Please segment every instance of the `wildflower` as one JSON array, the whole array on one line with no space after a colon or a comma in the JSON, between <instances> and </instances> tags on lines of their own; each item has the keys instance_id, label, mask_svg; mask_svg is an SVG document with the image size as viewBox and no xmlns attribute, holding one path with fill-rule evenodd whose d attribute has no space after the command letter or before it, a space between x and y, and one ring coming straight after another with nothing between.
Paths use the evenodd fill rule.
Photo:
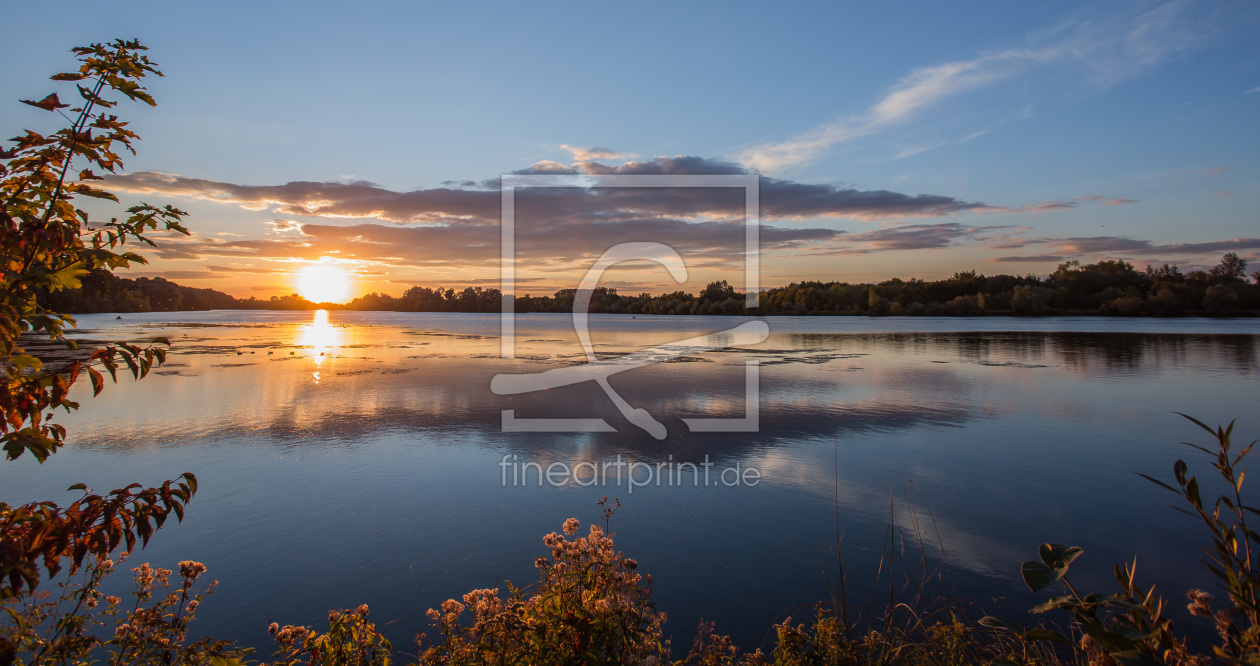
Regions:
<instances>
[{"instance_id":1,"label":"wildflower","mask_svg":"<svg viewBox=\"0 0 1260 666\"><path fill-rule=\"evenodd\" d=\"M1221 610L1223 611L1217 611L1213 616L1217 631L1223 635L1228 634L1234 626L1234 622L1228 612Z\"/></svg>"},{"instance_id":2,"label":"wildflower","mask_svg":"<svg viewBox=\"0 0 1260 666\"><path fill-rule=\"evenodd\" d=\"M1187 592L1187 597L1191 602L1187 607L1189 611L1192 615L1207 617L1211 617L1211 606L1213 599L1212 595L1197 589L1193 589Z\"/></svg>"},{"instance_id":3,"label":"wildflower","mask_svg":"<svg viewBox=\"0 0 1260 666\"><path fill-rule=\"evenodd\" d=\"M114 562L110 559L107 558L100 563L99 568L103 571L108 571L112 570L114 566Z\"/></svg>"},{"instance_id":4,"label":"wildflower","mask_svg":"<svg viewBox=\"0 0 1260 666\"><path fill-rule=\"evenodd\" d=\"M356 610L357 614L361 617L367 617L369 613L369 609L367 604L361 604Z\"/></svg>"},{"instance_id":5,"label":"wildflower","mask_svg":"<svg viewBox=\"0 0 1260 666\"><path fill-rule=\"evenodd\" d=\"M454 599L448 599L440 605L443 613L458 613L463 610L464 606Z\"/></svg>"},{"instance_id":6,"label":"wildflower","mask_svg":"<svg viewBox=\"0 0 1260 666\"><path fill-rule=\"evenodd\" d=\"M179 566L181 576L190 580L194 580L202 573L206 571L205 565L201 563L193 561L180 561Z\"/></svg>"},{"instance_id":7,"label":"wildflower","mask_svg":"<svg viewBox=\"0 0 1260 666\"><path fill-rule=\"evenodd\" d=\"M131 569L135 575L135 579L138 586L142 588L148 588L152 583L155 577L153 569L147 562L138 567Z\"/></svg>"},{"instance_id":8,"label":"wildflower","mask_svg":"<svg viewBox=\"0 0 1260 666\"><path fill-rule=\"evenodd\" d=\"M111 605L109 606L115 606L121 602L121 598L114 596L105 597L106 601Z\"/></svg>"},{"instance_id":9,"label":"wildflower","mask_svg":"<svg viewBox=\"0 0 1260 666\"><path fill-rule=\"evenodd\" d=\"M268 628L268 634L275 636L278 632L280 628L277 622L272 622Z\"/></svg>"},{"instance_id":10,"label":"wildflower","mask_svg":"<svg viewBox=\"0 0 1260 666\"><path fill-rule=\"evenodd\" d=\"M563 530L566 535L572 535L576 533L580 525L579 521L574 518L568 518L563 525Z\"/></svg>"},{"instance_id":11,"label":"wildflower","mask_svg":"<svg viewBox=\"0 0 1260 666\"><path fill-rule=\"evenodd\" d=\"M621 566L627 569L633 570L637 568L637 562L630 558L625 558L620 561Z\"/></svg>"},{"instance_id":12,"label":"wildflower","mask_svg":"<svg viewBox=\"0 0 1260 666\"><path fill-rule=\"evenodd\" d=\"M195 599L188 603L187 608L187 613L191 614L196 610L199 605L199 601Z\"/></svg>"}]
</instances>

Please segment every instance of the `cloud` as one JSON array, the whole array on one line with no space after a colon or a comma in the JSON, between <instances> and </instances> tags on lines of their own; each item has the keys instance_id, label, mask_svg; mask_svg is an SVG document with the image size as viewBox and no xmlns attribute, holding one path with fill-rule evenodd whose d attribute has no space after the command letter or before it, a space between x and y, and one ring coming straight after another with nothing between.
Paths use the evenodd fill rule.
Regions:
<instances>
[{"instance_id":1,"label":"cloud","mask_svg":"<svg viewBox=\"0 0 1260 666\"><path fill-rule=\"evenodd\" d=\"M892 159L899 159L931 151L944 146L961 144L969 142L979 137L989 133L989 130L982 130L970 134L959 139L948 141L941 141L933 143L913 146L901 149Z\"/></svg>"},{"instance_id":2,"label":"cloud","mask_svg":"<svg viewBox=\"0 0 1260 666\"><path fill-rule=\"evenodd\" d=\"M1053 32L1057 39L1048 45L978 54L972 58L921 67L907 74L866 111L823 124L781 142L765 143L740 152L739 161L767 174L816 161L836 145L876 133L913 120L927 110L951 98L1021 75L1039 66L1067 66L1086 70L1095 85L1108 86L1150 67L1174 53L1193 47L1209 31L1182 11L1187 3L1175 0L1140 14L1078 21ZM1029 43L1046 41L1040 35L1029 36ZM911 150L900 156L923 152Z\"/></svg>"},{"instance_id":3,"label":"cloud","mask_svg":"<svg viewBox=\"0 0 1260 666\"><path fill-rule=\"evenodd\" d=\"M1245 90L1243 94L1249 94L1260 93L1260 87L1257 87L1246 91Z\"/></svg>"},{"instance_id":4,"label":"cloud","mask_svg":"<svg viewBox=\"0 0 1260 666\"><path fill-rule=\"evenodd\" d=\"M301 231L302 224L294 220L282 219L270 219L266 221L275 233L281 233L289 231Z\"/></svg>"},{"instance_id":5,"label":"cloud","mask_svg":"<svg viewBox=\"0 0 1260 666\"><path fill-rule=\"evenodd\" d=\"M1086 201L1101 202L1105 205L1126 205L1139 202L1135 199L1123 198L1111 198L1099 195L1094 196L1089 196L1075 197L1075 200L1080 201Z\"/></svg>"},{"instance_id":6,"label":"cloud","mask_svg":"<svg viewBox=\"0 0 1260 666\"><path fill-rule=\"evenodd\" d=\"M846 243L866 244L866 248L849 251L853 253L867 253L873 251L906 250L941 248L947 247L958 241L999 227L972 226L953 222L934 224L913 224L846 235L842 240Z\"/></svg>"},{"instance_id":7,"label":"cloud","mask_svg":"<svg viewBox=\"0 0 1260 666\"><path fill-rule=\"evenodd\" d=\"M254 239L165 235L155 253L163 260L203 260L218 257L234 259L250 267L206 266L232 273L276 273L284 269L257 268L258 262L315 260L331 257L344 262L377 262L387 269L458 267L463 271L499 260L501 201L496 182L398 192L367 182L294 182L281 185L244 185L151 172L108 177L110 188L132 193L156 193L269 209L309 219L270 218L267 225L286 234ZM667 243L682 253L693 267L728 267L743 261L745 194L737 188L590 188L525 188L516 191L516 245L531 271L573 272L615 243L649 240ZM966 214L1039 214L1076 208L1086 202L1131 202L1096 194L1063 201L1043 201L1012 208L962 200L949 196L851 188L759 176L761 250L788 255L842 256L901 250L936 249L977 242L991 249L1018 249L1035 242L1011 235L1027 227L973 225L954 220L931 222ZM591 175L750 174L749 169L732 161L677 155L611 165L592 160L565 165L554 162L537 163L519 173L566 173ZM800 221L853 220L882 223L884 228L855 232Z\"/></svg>"},{"instance_id":8,"label":"cloud","mask_svg":"<svg viewBox=\"0 0 1260 666\"><path fill-rule=\"evenodd\" d=\"M226 240L194 236L162 238L153 254L164 260L203 260L208 257L226 257L245 260L316 260L331 256L343 261L378 262L392 267L457 265L464 266L484 266L500 258L498 225L424 226L412 227L367 223L347 226L306 224L301 237L289 239ZM583 223L565 221L519 225L515 240L523 261L539 265L568 265L589 260L614 244L649 239L669 244L685 256L710 260L739 261L743 256L745 226L742 221L691 221L674 218L613 219ZM760 233L763 250L786 249L839 237L844 232L823 228L777 227L763 224Z\"/></svg>"},{"instance_id":9,"label":"cloud","mask_svg":"<svg viewBox=\"0 0 1260 666\"><path fill-rule=\"evenodd\" d=\"M1224 252L1239 250L1260 248L1260 239L1254 238L1236 238L1230 240L1196 243L1177 243L1147 247L1139 251L1140 254L1176 254L1187 255Z\"/></svg>"},{"instance_id":10,"label":"cloud","mask_svg":"<svg viewBox=\"0 0 1260 666\"><path fill-rule=\"evenodd\" d=\"M865 113L822 125L782 142L765 144L742 151L738 157L741 162L763 172L775 172L787 167L811 163L835 145L877 132L910 119L920 111L953 96L1009 76L1012 72L997 63L1009 59L1006 54L921 68L914 71L895 86L888 94Z\"/></svg>"},{"instance_id":11,"label":"cloud","mask_svg":"<svg viewBox=\"0 0 1260 666\"><path fill-rule=\"evenodd\" d=\"M452 227L498 224L501 213L500 193L496 189L433 188L398 193L367 182L346 183L301 181L269 186L241 185L155 172L141 172L106 178L109 188L139 194L160 193L252 207L273 208L282 214L341 219L373 218L390 222ZM576 192L571 187L518 191L517 200L550 219L579 220L655 217L743 217L744 209L743 193L726 188L598 188ZM763 219L843 218L878 219L905 217L934 217L1001 208L941 195L900 193L884 190L864 191L827 184L811 184L761 177L760 210ZM593 175L637 174L749 174L748 169L732 162L689 156L675 156L611 166L591 160L570 166L548 161L533 165L521 173L579 173ZM293 229L297 222L273 219L270 223L277 231Z\"/></svg>"},{"instance_id":12,"label":"cloud","mask_svg":"<svg viewBox=\"0 0 1260 666\"><path fill-rule=\"evenodd\" d=\"M1060 255L1032 255L1030 256L1010 256L989 258L990 262L1008 263L1061 262L1066 258Z\"/></svg>"},{"instance_id":13,"label":"cloud","mask_svg":"<svg viewBox=\"0 0 1260 666\"><path fill-rule=\"evenodd\" d=\"M823 240L804 247L798 256L841 256L870 254L876 252L907 250L937 249L955 246L961 242L982 240L984 235L996 230L1013 228L1004 226L976 226L953 222L946 223L901 225L857 233L846 233L831 240Z\"/></svg>"},{"instance_id":14,"label":"cloud","mask_svg":"<svg viewBox=\"0 0 1260 666\"><path fill-rule=\"evenodd\" d=\"M128 277L163 278L170 280L180 280L229 279L235 276L230 274L217 271L207 270L168 270L166 271L154 272L150 271L142 272L130 272L123 274Z\"/></svg>"},{"instance_id":15,"label":"cloud","mask_svg":"<svg viewBox=\"0 0 1260 666\"><path fill-rule=\"evenodd\" d=\"M581 162L596 160L623 160L638 157L636 153L620 152L605 148L596 147L586 148L574 146L567 144L561 144L560 148L572 154L574 160Z\"/></svg>"},{"instance_id":16,"label":"cloud","mask_svg":"<svg viewBox=\"0 0 1260 666\"><path fill-rule=\"evenodd\" d=\"M289 272L281 268L267 268L247 267L225 266L207 265L203 267L207 270L218 273L240 273L263 274L281 274Z\"/></svg>"},{"instance_id":17,"label":"cloud","mask_svg":"<svg viewBox=\"0 0 1260 666\"><path fill-rule=\"evenodd\" d=\"M1150 241L1116 236L1096 236L1094 237L1043 238L991 247L989 249L1016 249L1029 246L1042 246L1054 249L1054 255L1018 256L995 257L989 260L999 262L1043 261L1060 260L1069 257L1107 256L1111 257L1196 256L1205 256L1217 253L1260 248L1260 238L1241 238L1195 243L1154 244Z\"/></svg>"}]
</instances>

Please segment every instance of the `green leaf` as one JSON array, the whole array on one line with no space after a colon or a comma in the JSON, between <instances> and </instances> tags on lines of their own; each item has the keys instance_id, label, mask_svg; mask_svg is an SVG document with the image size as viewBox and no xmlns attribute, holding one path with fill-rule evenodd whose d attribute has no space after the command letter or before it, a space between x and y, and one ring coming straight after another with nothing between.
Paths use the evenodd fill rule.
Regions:
<instances>
[{"instance_id":1,"label":"green leaf","mask_svg":"<svg viewBox=\"0 0 1260 666\"><path fill-rule=\"evenodd\" d=\"M1071 607L1075 605L1074 597L1068 595L1054 597L1030 610L1030 613L1035 613L1040 614L1052 610Z\"/></svg>"},{"instance_id":2,"label":"green leaf","mask_svg":"<svg viewBox=\"0 0 1260 666\"><path fill-rule=\"evenodd\" d=\"M43 365L42 361L36 357L24 354L9 356L8 361L13 368L19 374L29 369L33 372L37 372L42 369Z\"/></svg>"},{"instance_id":3,"label":"green leaf","mask_svg":"<svg viewBox=\"0 0 1260 666\"><path fill-rule=\"evenodd\" d=\"M1173 492L1178 492L1175 488L1144 473L1135 472L1140 476L1164 488Z\"/></svg>"},{"instance_id":4,"label":"green leaf","mask_svg":"<svg viewBox=\"0 0 1260 666\"><path fill-rule=\"evenodd\" d=\"M1185 418L1198 426L1210 434L1214 437L1218 433L1204 423L1186 414L1178 412L1173 412Z\"/></svg>"},{"instance_id":5,"label":"green leaf","mask_svg":"<svg viewBox=\"0 0 1260 666\"><path fill-rule=\"evenodd\" d=\"M81 286L80 278L90 272L84 266L82 261L77 261L55 272L49 273L46 278L50 290L71 289L77 288Z\"/></svg>"},{"instance_id":6,"label":"green leaf","mask_svg":"<svg viewBox=\"0 0 1260 666\"><path fill-rule=\"evenodd\" d=\"M1081 629L1110 653L1132 651L1136 647L1131 640L1121 635L1111 632L1102 624L1096 620L1082 617Z\"/></svg>"},{"instance_id":7,"label":"green leaf","mask_svg":"<svg viewBox=\"0 0 1260 666\"><path fill-rule=\"evenodd\" d=\"M1083 553L1083 549L1079 547L1050 543L1044 543L1039 548L1039 556L1045 565L1052 568L1066 570L1073 561Z\"/></svg>"},{"instance_id":8,"label":"green leaf","mask_svg":"<svg viewBox=\"0 0 1260 666\"><path fill-rule=\"evenodd\" d=\"M1023 580L1032 592L1037 592L1061 580L1066 569L1057 569L1047 566L1041 562L1033 561L1025 561L1021 566L1021 575Z\"/></svg>"},{"instance_id":9,"label":"green leaf","mask_svg":"<svg viewBox=\"0 0 1260 666\"><path fill-rule=\"evenodd\" d=\"M1023 627L1011 621L995 616L984 616L977 622L981 625L993 629L1001 629L1010 631L1023 636L1024 631Z\"/></svg>"}]
</instances>

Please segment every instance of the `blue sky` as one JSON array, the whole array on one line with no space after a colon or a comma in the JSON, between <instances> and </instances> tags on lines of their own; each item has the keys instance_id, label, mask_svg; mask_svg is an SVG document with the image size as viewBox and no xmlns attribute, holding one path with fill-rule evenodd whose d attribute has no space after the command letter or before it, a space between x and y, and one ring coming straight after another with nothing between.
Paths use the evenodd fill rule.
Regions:
<instances>
[{"instance_id":1,"label":"blue sky","mask_svg":"<svg viewBox=\"0 0 1260 666\"><path fill-rule=\"evenodd\" d=\"M291 290L297 269L325 257L355 274L355 293L496 282L497 222L482 214L497 195L487 182L513 170L762 173L775 206L763 222L781 231L762 257L764 285L807 279L939 278L958 270L1045 274L1066 258L1209 266L1231 249L1259 264L1260 6L1248 2L836 3L791 6L770 3L498 4L362 3L132 3L108 16L92 3L12 3L0 77L11 98L36 98L55 88L45 76L71 67L70 46L117 37L141 38L167 75L149 85L160 106L122 109L144 139L113 186L125 199L174 204L192 212L193 239L166 239L139 273L261 298ZM686 289L741 275L737 253L721 248L728 211L721 203L689 212L655 204L559 211L539 201L536 235L521 238L523 283L538 293L574 284L595 256L620 239L675 243L693 268ZM52 129L42 112L9 101L0 116L7 131ZM624 290L675 288L664 273L631 268L608 274Z\"/></svg>"}]
</instances>

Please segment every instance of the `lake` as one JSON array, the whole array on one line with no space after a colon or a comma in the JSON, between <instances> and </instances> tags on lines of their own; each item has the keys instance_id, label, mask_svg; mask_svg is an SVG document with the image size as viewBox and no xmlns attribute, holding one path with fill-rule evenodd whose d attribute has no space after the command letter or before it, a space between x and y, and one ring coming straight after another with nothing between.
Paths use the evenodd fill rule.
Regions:
<instances>
[{"instance_id":1,"label":"lake","mask_svg":"<svg viewBox=\"0 0 1260 666\"><path fill-rule=\"evenodd\" d=\"M541 538L570 517L598 521L601 495L621 499L612 523L618 547L655 577L653 598L669 616L665 631L686 646L699 619L710 619L747 649L766 645L768 625L791 615L804 620L837 576L837 550L851 568L849 592L889 575L878 567L895 511L898 537L921 543L933 562L942 551L950 573L941 590L1016 618L1048 596L1024 590L1017 571L1045 540L1081 546L1086 552L1072 567L1076 588L1110 593L1112 564L1139 554L1139 581L1156 583L1180 613L1186 588L1214 586L1200 564L1202 539L1197 524L1167 507L1176 499L1133 472L1169 479L1173 460L1185 456L1203 480L1210 463L1178 442L1205 439L1177 410L1214 425L1240 416L1236 442L1255 440L1260 323L1255 320L1064 318L764 318L769 338L745 348L711 350L610 374L608 391L592 380L513 396L491 391L493 377L579 366L587 362L568 315L518 315L514 359L502 359L498 316L444 313L217 311L80 316L76 338L85 341L141 340L166 335L173 343L168 363L142 382L125 379L96 398L76 386L85 409L65 418L71 443L42 466L29 456L0 466L0 501L73 500L66 487L80 481L99 492L137 482L152 486L190 470L202 486L182 524L170 524L129 561L172 567L180 558L203 561L222 585L201 608L197 630L270 651L266 627L272 621L326 628L326 610L367 604L398 650L427 625L423 611L475 588L534 581L533 558L547 553ZM741 318L591 315L593 351L607 369L619 356L755 321ZM536 419L602 420L604 432L503 432L507 409L517 430L547 426ZM683 419L720 418L739 428L753 397L756 432L692 432ZM626 419L613 396L665 426L662 440ZM894 577L918 566L913 547L897 561Z\"/></svg>"}]
</instances>

